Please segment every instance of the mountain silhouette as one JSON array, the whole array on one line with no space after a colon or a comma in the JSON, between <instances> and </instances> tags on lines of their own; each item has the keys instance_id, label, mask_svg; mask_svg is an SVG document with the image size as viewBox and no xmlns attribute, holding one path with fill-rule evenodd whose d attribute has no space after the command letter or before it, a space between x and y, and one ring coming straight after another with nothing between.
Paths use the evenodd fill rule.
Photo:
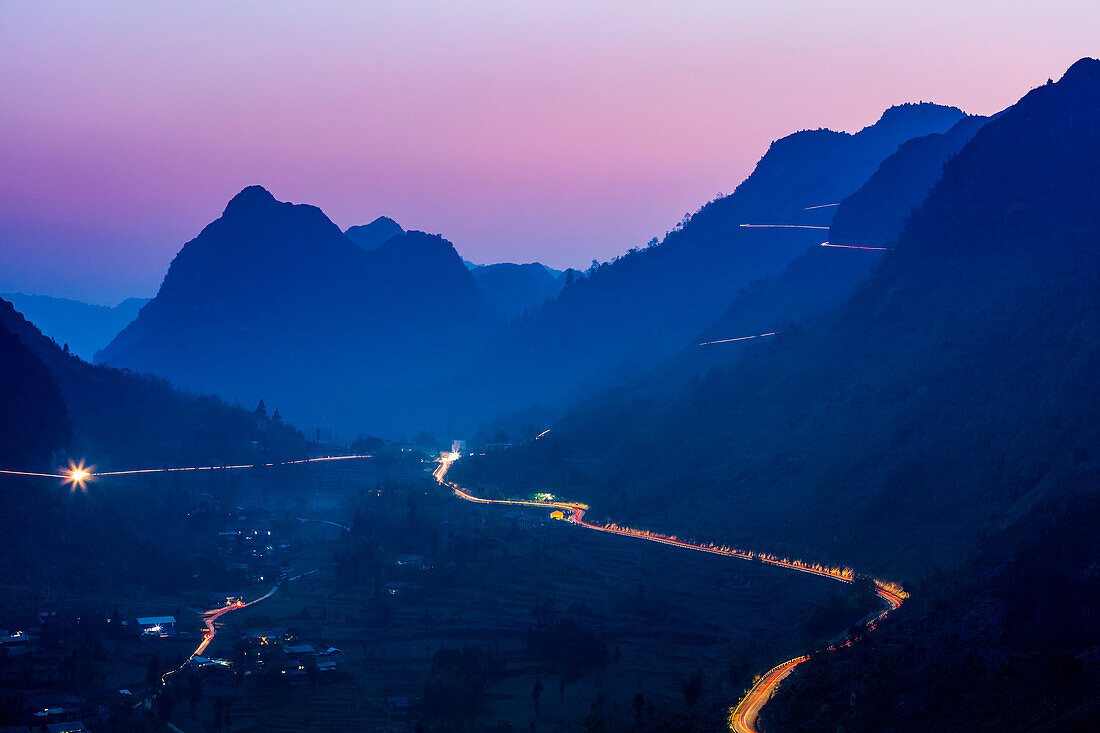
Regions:
<instances>
[{"instance_id":1,"label":"mountain silhouette","mask_svg":"<svg viewBox=\"0 0 1100 733\"><path fill-rule=\"evenodd\" d=\"M912 211L920 205L942 174L944 166L990 118L967 115L944 133L935 133L907 141L888 157L860 188L838 204L827 237L830 244L864 247L889 248L895 244ZM790 263L781 274L749 285L697 341L703 342L778 331L844 302L857 284L867 278L885 253L879 250L814 245ZM709 366L739 357L752 344L746 343L702 349L690 347L688 357L677 364L678 368Z\"/></svg>"},{"instance_id":2,"label":"mountain silhouette","mask_svg":"<svg viewBox=\"0 0 1100 733\"><path fill-rule=\"evenodd\" d=\"M96 358L102 362L162 376L181 386L253 405L261 398L280 406L287 419L307 426L372 427L375 398L410 380L425 379L464 339L438 341L443 334L480 333L496 319L452 245L441 237L420 232L402 233L367 251L354 243L315 206L277 202L263 187L250 186L231 199L223 214L183 247L173 261L156 297Z\"/></svg>"},{"instance_id":3,"label":"mountain silhouette","mask_svg":"<svg viewBox=\"0 0 1100 733\"><path fill-rule=\"evenodd\" d=\"M540 305L549 298L558 294L564 285L564 281L560 275L556 276L547 268L539 263L517 264L509 262L478 267L470 270L487 302L498 312L507 318L512 318Z\"/></svg>"},{"instance_id":4,"label":"mountain silhouette","mask_svg":"<svg viewBox=\"0 0 1100 733\"><path fill-rule=\"evenodd\" d=\"M712 201L667 234L662 242L593 268L540 308L513 323L488 352L448 380L465 386L450 397L446 421L462 422L537 403L577 397L644 372L679 350L720 315L741 289L753 282L780 272L811 245L821 242L823 230L743 229L740 224L799 224L829 226L832 208L806 210L812 206L838 202L859 188L885 159L908 139L946 130L965 116L958 109L929 104L892 107L874 124L854 134L824 130L801 131L774 142L748 178L730 195Z\"/></svg>"},{"instance_id":5,"label":"mountain silhouette","mask_svg":"<svg viewBox=\"0 0 1100 733\"><path fill-rule=\"evenodd\" d=\"M50 467L49 459L55 453L66 448L71 437L71 426L61 389L48 368L6 325L16 314L10 303L0 298L0 463L6 469L43 472L43 467Z\"/></svg>"},{"instance_id":6,"label":"mountain silhouette","mask_svg":"<svg viewBox=\"0 0 1100 733\"><path fill-rule=\"evenodd\" d=\"M1037 88L980 130L959 150L873 274L839 308L754 345L742 361L666 386L661 393L596 399L553 427L555 457L530 479L544 490L595 497L590 503L633 522L677 525L681 520L725 540L795 554L842 560L897 577L939 563L946 566L974 547L977 535L1056 499L1063 487L1095 475L1100 433L1093 417L1100 406L1100 321L1099 189L1094 175L1100 163L1100 61L1082 60L1058 82ZM598 440L606 461L592 464L590 475L565 479Z\"/></svg>"},{"instance_id":7,"label":"mountain silhouette","mask_svg":"<svg viewBox=\"0 0 1100 733\"><path fill-rule=\"evenodd\" d=\"M346 237L365 250L372 250L393 237L404 233L402 227L392 219L382 216L365 225L353 226L345 231Z\"/></svg>"},{"instance_id":8,"label":"mountain silhouette","mask_svg":"<svg viewBox=\"0 0 1100 733\"><path fill-rule=\"evenodd\" d=\"M912 139L901 145L856 192L844 199L837 208L830 228L829 239L834 244L883 247L893 244L912 211L923 202L929 191L942 175L943 167L991 118L968 115L946 131Z\"/></svg>"}]
</instances>

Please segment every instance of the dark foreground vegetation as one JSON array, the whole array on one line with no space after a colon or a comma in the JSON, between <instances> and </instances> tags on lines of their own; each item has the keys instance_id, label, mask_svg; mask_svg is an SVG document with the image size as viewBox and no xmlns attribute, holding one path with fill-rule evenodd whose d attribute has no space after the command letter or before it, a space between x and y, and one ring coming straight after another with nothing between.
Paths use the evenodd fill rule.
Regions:
<instances>
[{"instance_id":1,"label":"dark foreground vegetation","mask_svg":"<svg viewBox=\"0 0 1100 733\"><path fill-rule=\"evenodd\" d=\"M1027 518L1025 538L1019 539L1017 530L991 538L973 559L952 570L935 573L914 588L914 597L881 631L839 654L820 655L798 670L764 712L762 729L770 731L905 733L934 730L1078 732L1093 731L1098 716L1096 690L1100 688L1100 574L1096 566L1100 545L1094 519L1100 515L1100 500L1093 494L1069 497Z\"/></svg>"}]
</instances>

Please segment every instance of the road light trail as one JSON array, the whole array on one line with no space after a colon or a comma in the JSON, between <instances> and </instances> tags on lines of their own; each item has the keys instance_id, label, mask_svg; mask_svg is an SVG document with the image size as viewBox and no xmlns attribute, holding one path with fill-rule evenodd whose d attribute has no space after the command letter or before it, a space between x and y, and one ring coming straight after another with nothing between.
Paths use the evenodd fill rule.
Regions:
<instances>
[{"instance_id":1,"label":"road light trail","mask_svg":"<svg viewBox=\"0 0 1100 733\"><path fill-rule=\"evenodd\" d=\"M373 458L370 454L356 455L332 456L253 464L152 468L97 472L81 463L72 465L58 473L44 473L9 470L0 470L0 475L5 475L62 479L66 483L71 483L74 488L83 488L86 483L99 477L201 471L240 470L305 464L318 462L341 461Z\"/></svg>"},{"instance_id":2,"label":"road light trail","mask_svg":"<svg viewBox=\"0 0 1100 733\"><path fill-rule=\"evenodd\" d=\"M0 470L0 474L16 476L37 477L43 477L65 479L69 478L69 474L53 474L17 471L11 470Z\"/></svg>"},{"instance_id":3,"label":"road light trail","mask_svg":"<svg viewBox=\"0 0 1100 733\"><path fill-rule=\"evenodd\" d=\"M256 464L225 465L136 469L120 471L100 472L88 474L93 477L106 476L118 476L142 474L199 471L235 470L274 467L290 465L295 465L318 462L351 460L372 458L372 455L347 455L343 456L322 457Z\"/></svg>"},{"instance_id":4,"label":"road light trail","mask_svg":"<svg viewBox=\"0 0 1100 733\"><path fill-rule=\"evenodd\" d=\"M783 680L800 664L810 658L804 655L784 662L765 673L735 707L730 712L728 722L729 730L735 733L755 733L755 722L761 709L778 687L779 683Z\"/></svg>"},{"instance_id":5,"label":"road light trail","mask_svg":"<svg viewBox=\"0 0 1100 733\"><path fill-rule=\"evenodd\" d=\"M804 210L812 210L824 208L831 207L839 206L839 203L831 203L829 204L825 204L806 207L805 206Z\"/></svg>"},{"instance_id":6,"label":"road light trail","mask_svg":"<svg viewBox=\"0 0 1100 733\"><path fill-rule=\"evenodd\" d=\"M548 429L542 432L535 437L535 440L538 440L542 438L546 435L550 433L551 431L552 430Z\"/></svg>"},{"instance_id":7,"label":"road light trail","mask_svg":"<svg viewBox=\"0 0 1100 733\"><path fill-rule=\"evenodd\" d=\"M215 622L225 614L255 605L265 600L275 594L279 587L278 583L266 594L246 603L239 601L235 603L229 603L223 607L208 610L202 613L206 629L201 642L197 647L180 666L163 674L161 678L161 685L165 684L168 677L184 669L194 658L202 655L213 640L217 632Z\"/></svg>"},{"instance_id":8,"label":"road light trail","mask_svg":"<svg viewBox=\"0 0 1100 733\"><path fill-rule=\"evenodd\" d=\"M740 550L724 546L698 544L670 536L613 525L597 525L583 519L588 506L577 502L572 502L487 499L475 496L457 484L446 480L446 475L452 463L461 456L457 453L444 453L439 460L439 465L432 475L438 483L450 489L460 498L475 503L514 506L530 506L566 512L570 523L595 531L626 536L695 551L761 562L850 584L855 580L856 574L851 568L836 568L750 551ZM786 677L800 664L810 658L805 655L784 662L763 675L729 713L729 730L733 733L758 733L755 724L759 711ZM900 607L907 595L901 587L894 583L873 579L876 594L887 606L865 627L871 631L890 612ZM844 643L831 645L829 651L848 646L854 641L848 638Z\"/></svg>"},{"instance_id":9,"label":"road light trail","mask_svg":"<svg viewBox=\"0 0 1100 733\"><path fill-rule=\"evenodd\" d=\"M742 228L769 228L792 229L826 230L830 230L830 226L801 225L791 224L750 224L745 223L738 225Z\"/></svg>"},{"instance_id":10,"label":"road light trail","mask_svg":"<svg viewBox=\"0 0 1100 733\"><path fill-rule=\"evenodd\" d=\"M779 332L770 332L761 334L725 339L708 341L699 343L698 346L705 346L709 345L734 342L754 339L777 335Z\"/></svg>"},{"instance_id":11,"label":"road light trail","mask_svg":"<svg viewBox=\"0 0 1100 733\"><path fill-rule=\"evenodd\" d=\"M887 251L893 248L887 247L880 247L860 246L835 244L827 241L820 244L823 247L842 248L862 250Z\"/></svg>"}]
</instances>

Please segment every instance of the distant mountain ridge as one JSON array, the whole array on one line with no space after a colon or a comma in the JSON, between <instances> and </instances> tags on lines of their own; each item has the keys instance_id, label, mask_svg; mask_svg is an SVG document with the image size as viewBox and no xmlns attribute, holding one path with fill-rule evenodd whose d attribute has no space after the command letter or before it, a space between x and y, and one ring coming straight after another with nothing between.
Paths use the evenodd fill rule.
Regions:
<instances>
[{"instance_id":1,"label":"distant mountain ridge","mask_svg":"<svg viewBox=\"0 0 1100 733\"><path fill-rule=\"evenodd\" d=\"M559 293L564 285L562 277L540 263L517 264L509 263L490 264L471 269L472 275L488 301L497 311L507 318L511 318L521 315Z\"/></svg>"},{"instance_id":2,"label":"distant mountain ridge","mask_svg":"<svg viewBox=\"0 0 1100 733\"><path fill-rule=\"evenodd\" d=\"M94 305L70 299L20 293L1 294L41 330L60 344L68 346L72 352L90 361L96 352L105 346L127 325L136 317L140 309L148 302L149 298L128 298L115 306Z\"/></svg>"},{"instance_id":3,"label":"distant mountain ridge","mask_svg":"<svg viewBox=\"0 0 1100 733\"><path fill-rule=\"evenodd\" d=\"M182 386L249 403L261 397L280 404L293 422L388 434L448 425L466 429L494 415L584 391L643 371L680 348L719 314L742 286L780 271L819 236L804 230L744 230L740 223L829 223L831 210L806 211L806 206L842 197L859 187L900 143L914 136L943 131L964 115L957 109L924 104L899 107L855 135L821 130L797 133L774 143L750 177L732 195L708 204L654 247L634 252L560 284L535 267L504 265L470 270L446 240L414 232L396 233L400 226L385 217L344 234L317 207L280 203L259 186L246 188L175 258L156 298L96 357L104 362L164 376Z\"/></svg>"},{"instance_id":4,"label":"distant mountain ridge","mask_svg":"<svg viewBox=\"0 0 1100 733\"><path fill-rule=\"evenodd\" d=\"M895 244L912 211L920 205L942 174L943 167L991 118L967 115L945 132L912 139L899 146L858 190L837 204L827 237L829 243L840 247L812 246L774 277L750 285L699 338L701 342L777 331L841 303L848 298L855 286L869 276L884 254L882 250L844 248L849 246L887 249ZM704 349L696 360L711 364L725 361L742 353L735 345Z\"/></svg>"},{"instance_id":5,"label":"distant mountain ridge","mask_svg":"<svg viewBox=\"0 0 1100 733\"><path fill-rule=\"evenodd\" d=\"M365 250L371 250L376 248L393 237L404 233L404 229L395 221L389 217L381 216L366 225L352 226L345 231L345 235L353 242Z\"/></svg>"},{"instance_id":6,"label":"distant mountain ridge","mask_svg":"<svg viewBox=\"0 0 1100 733\"><path fill-rule=\"evenodd\" d=\"M488 352L449 379L466 387L442 406L445 421L467 424L490 416L485 406L493 406L498 413L557 400L570 400L650 369L683 347L721 314L741 289L752 282L776 274L811 245L822 241L822 231L773 229L743 229L741 223L829 225L833 211L829 208L806 210L809 206L837 202L858 189L900 144L912 138L945 131L965 116L959 109L929 104L892 107L874 124L854 134L821 130L797 132L773 143L749 177L731 194L709 203L669 233L659 245L635 251L592 270L535 311L515 321Z\"/></svg>"}]
</instances>

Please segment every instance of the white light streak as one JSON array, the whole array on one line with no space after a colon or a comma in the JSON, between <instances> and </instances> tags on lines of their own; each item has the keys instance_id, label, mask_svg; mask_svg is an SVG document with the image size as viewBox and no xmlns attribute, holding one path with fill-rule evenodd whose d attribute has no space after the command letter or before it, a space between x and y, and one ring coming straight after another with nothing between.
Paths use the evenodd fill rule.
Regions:
<instances>
[{"instance_id":1,"label":"white light streak","mask_svg":"<svg viewBox=\"0 0 1100 733\"><path fill-rule=\"evenodd\" d=\"M701 346L734 342L748 340L777 335L779 332L770 332L761 334L725 339L702 342L697 345Z\"/></svg>"},{"instance_id":2,"label":"white light streak","mask_svg":"<svg viewBox=\"0 0 1100 733\"><path fill-rule=\"evenodd\" d=\"M789 224L740 224L740 228L769 228L792 229L825 230L829 230L830 226L799 225Z\"/></svg>"},{"instance_id":3,"label":"white light streak","mask_svg":"<svg viewBox=\"0 0 1100 733\"><path fill-rule=\"evenodd\" d=\"M825 247L842 248L864 250L884 251L892 249L887 247L878 247L860 246L836 244L829 242L822 242L820 246Z\"/></svg>"}]
</instances>

